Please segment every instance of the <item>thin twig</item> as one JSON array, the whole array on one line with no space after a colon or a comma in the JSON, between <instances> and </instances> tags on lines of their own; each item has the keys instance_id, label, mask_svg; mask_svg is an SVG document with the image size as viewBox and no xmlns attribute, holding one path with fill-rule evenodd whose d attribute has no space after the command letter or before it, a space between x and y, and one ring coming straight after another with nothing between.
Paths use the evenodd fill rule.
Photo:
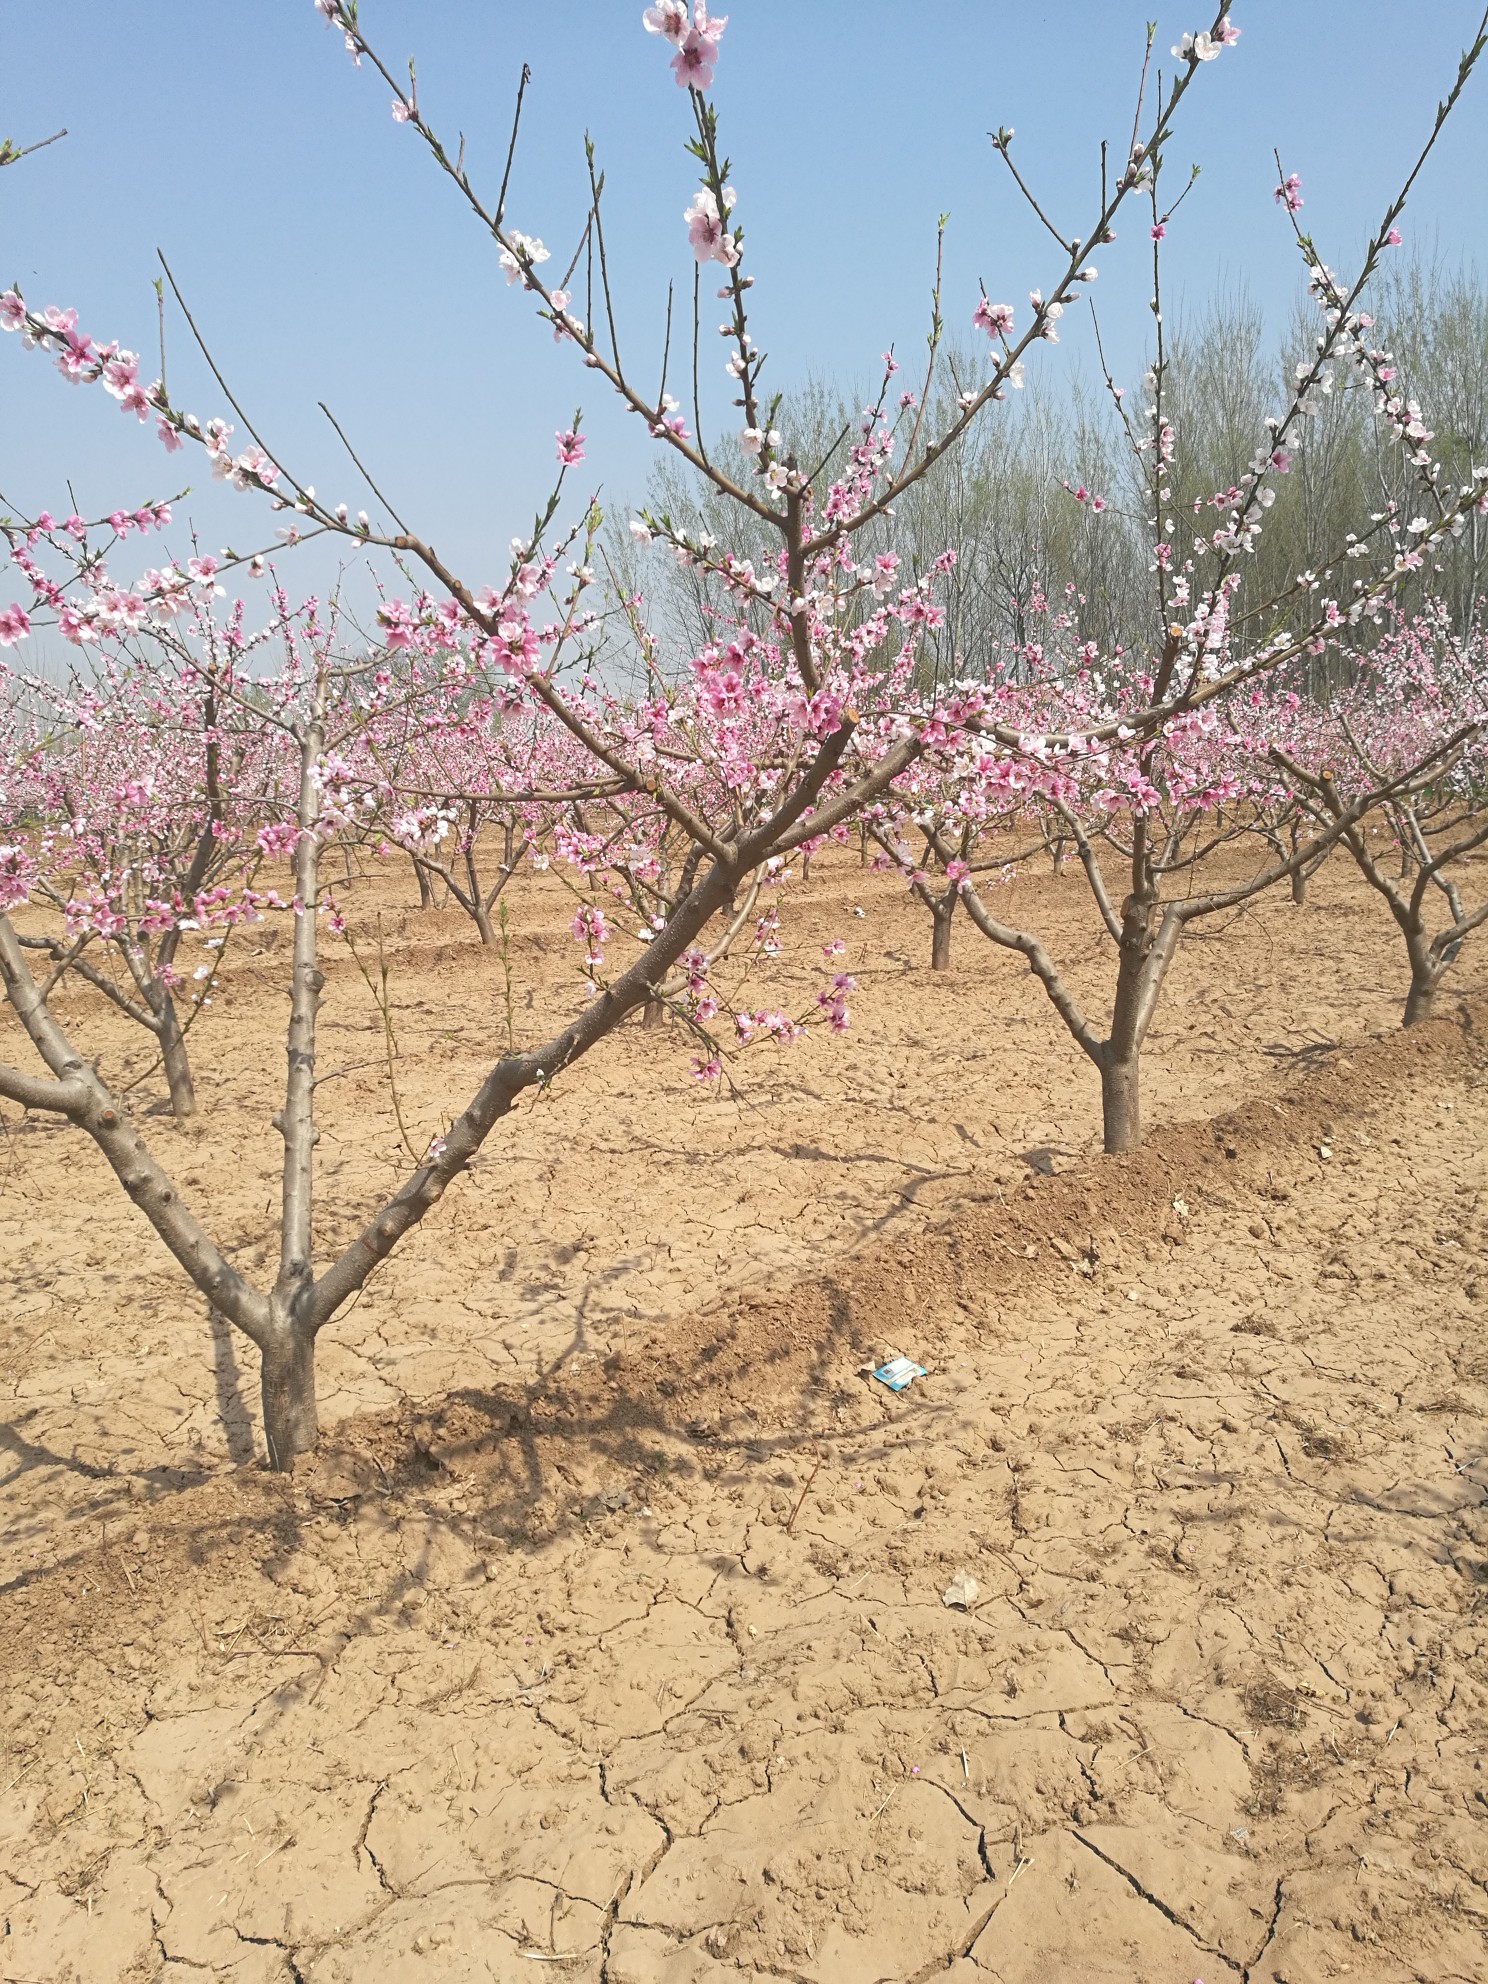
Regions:
<instances>
[{"instance_id":1,"label":"thin twig","mask_svg":"<svg viewBox=\"0 0 1488 1984\"><path fill-rule=\"evenodd\" d=\"M823 1463L823 1457L819 1455L790 1516L784 1527L787 1535L792 1529L795 1521L799 1515L812 1485Z\"/></svg>"},{"instance_id":2,"label":"thin twig","mask_svg":"<svg viewBox=\"0 0 1488 1984\"><path fill-rule=\"evenodd\" d=\"M0 166L12 164L66 137L69 133L65 127L46 138L21 148L15 148L8 139L0 141Z\"/></svg>"},{"instance_id":3,"label":"thin twig","mask_svg":"<svg viewBox=\"0 0 1488 1984\"><path fill-rule=\"evenodd\" d=\"M334 429L350 457L369 487L404 533L408 533L408 526L382 491L355 451L340 424L325 403L321 400L318 405Z\"/></svg>"},{"instance_id":4,"label":"thin twig","mask_svg":"<svg viewBox=\"0 0 1488 1984\"><path fill-rule=\"evenodd\" d=\"M508 150L496 207L495 225L498 229L503 224L506 195L515 152L525 91L531 78L531 67L524 63L521 71Z\"/></svg>"}]
</instances>

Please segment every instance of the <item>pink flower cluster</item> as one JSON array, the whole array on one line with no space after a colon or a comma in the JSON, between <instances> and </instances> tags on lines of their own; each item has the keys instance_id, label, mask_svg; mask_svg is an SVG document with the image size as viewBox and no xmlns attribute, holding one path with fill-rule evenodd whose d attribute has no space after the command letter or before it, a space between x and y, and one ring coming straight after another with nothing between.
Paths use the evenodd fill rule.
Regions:
<instances>
[{"instance_id":1,"label":"pink flower cluster","mask_svg":"<svg viewBox=\"0 0 1488 1984\"><path fill-rule=\"evenodd\" d=\"M724 188L724 211L712 190L705 186L700 189L682 215L687 224L689 243L699 264L715 261L730 269L738 263L741 251L735 233L728 228L726 213L732 205L732 189Z\"/></svg>"},{"instance_id":2,"label":"pink flower cluster","mask_svg":"<svg viewBox=\"0 0 1488 1984\"><path fill-rule=\"evenodd\" d=\"M718 43L727 25L727 16L709 16L705 0L696 0L691 20L686 0L660 0L643 11L643 23L648 33L658 35L674 45L676 51L670 63L679 86L705 91L711 87L718 58Z\"/></svg>"},{"instance_id":3,"label":"pink flower cluster","mask_svg":"<svg viewBox=\"0 0 1488 1984\"><path fill-rule=\"evenodd\" d=\"M1005 337L1011 332L1014 320L1013 306L1006 303L991 304L984 292L980 297L973 313L972 323L974 328L984 331L989 338Z\"/></svg>"}]
</instances>

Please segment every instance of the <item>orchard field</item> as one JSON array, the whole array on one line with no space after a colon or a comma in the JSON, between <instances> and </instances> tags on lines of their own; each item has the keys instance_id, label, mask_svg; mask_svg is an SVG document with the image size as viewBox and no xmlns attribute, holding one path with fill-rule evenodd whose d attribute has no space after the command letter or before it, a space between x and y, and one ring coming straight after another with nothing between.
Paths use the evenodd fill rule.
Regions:
<instances>
[{"instance_id":1,"label":"orchard field","mask_svg":"<svg viewBox=\"0 0 1488 1984\"><path fill-rule=\"evenodd\" d=\"M1139 24L1129 8L964 10L931 51L911 9L741 9L734 29L700 0L565 12L333 0L202 10L163 0L42 33L42 0L0 25L0 75L25 75L35 125L0 156L0 825L0 1984L308 1984L570 1977L582 1984L1481 1984L1488 1975L1488 1206L1488 283L1472 258L1485 126L1458 113L1488 48L1488 7L1452 58L1437 15L1366 0L1299 108L1292 23ZM141 319L138 243L165 212L171 237ZM1185 147L1219 130L1216 184Z\"/></svg>"},{"instance_id":2,"label":"orchard field","mask_svg":"<svg viewBox=\"0 0 1488 1984\"><path fill-rule=\"evenodd\" d=\"M1394 932L1342 857L1322 868L1301 908L1274 894L1186 958L1147 1056L1151 1130L1140 1154L1102 1157L1096 1093L1033 980L962 932L948 973L928 972L928 923L900 885L839 852L817 865L793 912L811 938L850 928L859 1035L850 1058L828 1038L748 1061L733 1097L677 1080L681 1029L630 1024L464 1180L333 1337L322 1360L322 1447L287 1480L261 1473L253 1386L203 1304L185 1329L168 1267L118 1274L125 1208L102 1164L40 1121L9 1131L3 1253L20 1265L5 1320L6 1978L527 1978L543 1956L586 1981L727 1978L1183 1979L1478 1978L1484 1945L1485 1357L1482 1340L1488 990L1470 967L1438 1021L1401 1033ZM430 1054L450 1099L467 1086L504 974L459 913L410 908L411 886L378 876L400 1042ZM226 973L201 1079L203 1107L236 1160L179 1167L226 1233L257 1234L276 1170L254 1028L267 1024L251 942ZM375 1191L397 1135L376 1071L381 1022L349 960L328 988L326 1140L350 1195ZM572 987L572 942L558 885L530 876L512 888L516 1003ZM1075 940L1078 877L1043 872L1012 886ZM929 1374L895 1397L862 1371L903 1352ZM981 1589L965 1611L940 1598L963 1570Z\"/></svg>"}]
</instances>

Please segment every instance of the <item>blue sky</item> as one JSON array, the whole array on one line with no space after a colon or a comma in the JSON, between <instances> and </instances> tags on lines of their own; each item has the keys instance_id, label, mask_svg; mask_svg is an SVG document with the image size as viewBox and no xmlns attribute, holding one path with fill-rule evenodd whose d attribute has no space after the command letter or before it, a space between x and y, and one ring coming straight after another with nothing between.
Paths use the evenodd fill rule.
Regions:
<instances>
[{"instance_id":1,"label":"blue sky","mask_svg":"<svg viewBox=\"0 0 1488 1984\"><path fill-rule=\"evenodd\" d=\"M553 435L583 399L590 458L577 478L618 502L643 490L651 445L500 279L493 250L411 133L391 121L387 87L352 64L306 0L203 5L201 0L0 0L0 130L25 143L67 125L67 140L0 174L0 279L19 280L31 302L73 304L89 333L155 351L154 249L163 248L229 380L277 453L324 496L367 499L315 404L327 400L404 516L477 583L493 577L553 476ZM1068 232L1086 232L1103 135L1124 152L1149 0L939 0L939 4L734 0L714 91L756 276L754 330L785 390L813 371L861 381L893 339L910 368L923 343L937 213L947 210L946 318L964 332L981 277L995 300L1050 286L1056 256L991 153L987 130L1013 124L1020 166ZM1192 159L1203 175L1173 229L1164 276L1169 313L1242 282L1281 325L1297 289L1297 254L1271 198L1274 144L1303 179L1308 223L1333 266L1346 269L1416 151L1478 16L1471 0L1236 0L1241 43L1201 72L1168 155L1175 184ZM608 175L606 202L625 356L640 379L656 378L668 278L690 296L692 264L680 215L695 185L685 99L639 20L641 1L362 0L368 37L396 60L417 53L421 107L450 141L463 129L471 175L495 198L520 63L534 71L507 214L566 260L583 220L585 128ZM85 509L162 495L193 474L192 513L209 545L268 537L264 507L212 487L96 391L74 390L9 337L0 342L0 489L17 506L63 505L70 475ZM1488 153L1488 57L1407 212L1407 242L1437 247L1449 261L1481 257ZM1097 293L1119 376L1135 384L1147 334L1147 230L1134 212L1101 257ZM205 417L222 404L175 317L167 335L172 396ZM715 314L704 313L703 359L715 429L727 413ZM1038 358L1052 378L1085 362L1074 334ZM1158 53L1207 17L1161 8Z\"/></svg>"}]
</instances>

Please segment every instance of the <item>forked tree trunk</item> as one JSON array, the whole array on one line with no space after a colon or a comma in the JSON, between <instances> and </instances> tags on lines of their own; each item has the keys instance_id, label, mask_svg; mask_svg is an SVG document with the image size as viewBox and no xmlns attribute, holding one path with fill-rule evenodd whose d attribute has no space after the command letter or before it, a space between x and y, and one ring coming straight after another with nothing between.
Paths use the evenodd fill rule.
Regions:
<instances>
[{"instance_id":1,"label":"forked tree trunk","mask_svg":"<svg viewBox=\"0 0 1488 1984\"><path fill-rule=\"evenodd\" d=\"M933 911L931 965L932 971L943 971L949 969L951 961L951 944L952 920L957 898L953 893L947 902L934 904Z\"/></svg>"},{"instance_id":2,"label":"forked tree trunk","mask_svg":"<svg viewBox=\"0 0 1488 1984\"><path fill-rule=\"evenodd\" d=\"M314 1359L315 1337L313 1331L286 1324L271 1337L261 1354L261 1393L264 1429L269 1465L275 1472L292 1472L294 1457L316 1446L318 1429Z\"/></svg>"},{"instance_id":3,"label":"forked tree trunk","mask_svg":"<svg viewBox=\"0 0 1488 1984\"><path fill-rule=\"evenodd\" d=\"M486 946L494 945L496 941L495 933L483 899L478 892L474 897L471 912L478 931L481 943Z\"/></svg>"},{"instance_id":4,"label":"forked tree trunk","mask_svg":"<svg viewBox=\"0 0 1488 1984\"><path fill-rule=\"evenodd\" d=\"M1103 1122L1103 1149L1108 1154L1129 1151L1138 1147L1141 1143L1139 1053L1134 1050L1126 1060L1119 1060L1108 1054L1100 1063Z\"/></svg>"}]
</instances>

